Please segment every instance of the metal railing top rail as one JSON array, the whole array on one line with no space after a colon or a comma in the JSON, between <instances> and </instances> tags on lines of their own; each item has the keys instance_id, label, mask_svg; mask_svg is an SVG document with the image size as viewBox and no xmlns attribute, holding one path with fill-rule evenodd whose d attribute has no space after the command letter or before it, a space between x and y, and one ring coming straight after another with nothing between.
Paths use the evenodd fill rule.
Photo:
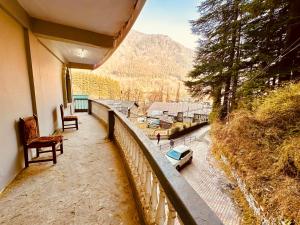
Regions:
<instances>
[{"instance_id":1,"label":"metal railing top rail","mask_svg":"<svg viewBox=\"0 0 300 225\"><path fill-rule=\"evenodd\" d=\"M179 145L180 144L188 145L189 144L193 142L194 141L198 140L200 138L197 136L190 136L188 137L184 137L176 139L173 139L174 144L171 147L171 143L159 144L159 150L164 150L168 149L169 150L173 147L175 147Z\"/></svg>"},{"instance_id":2,"label":"metal railing top rail","mask_svg":"<svg viewBox=\"0 0 300 225\"><path fill-rule=\"evenodd\" d=\"M210 225L223 224L220 220L204 201L195 191L190 185L179 173L172 165L156 148L149 138L136 127L131 122L126 116L116 110L114 110L100 101L92 100L91 101L101 105L114 112L114 114L127 129L133 137L140 147L152 168L165 192L167 196L173 205L176 211L184 224L189 225Z\"/></svg>"},{"instance_id":3,"label":"metal railing top rail","mask_svg":"<svg viewBox=\"0 0 300 225\"><path fill-rule=\"evenodd\" d=\"M92 99L88 99L88 100L96 103L101 105L109 110L113 109L104 103L100 101L102 100Z\"/></svg>"},{"instance_id":4,"label":"metal railing top rail","mask_svg":"<svg viewBox=\"0 0 300 225\"><path fill-rule=\"evenodd\" d=\"M77 112L87 112L88 110L88 98L75 98L77 97L73 98L74 106L74 111Z\"/></svg>"}]
</instances>

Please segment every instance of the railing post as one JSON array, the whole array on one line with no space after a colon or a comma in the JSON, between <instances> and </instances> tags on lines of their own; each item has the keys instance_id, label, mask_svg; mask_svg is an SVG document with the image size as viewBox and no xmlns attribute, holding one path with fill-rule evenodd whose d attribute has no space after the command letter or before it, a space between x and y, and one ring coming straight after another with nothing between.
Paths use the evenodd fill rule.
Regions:
<instances>
[{"instance_id":1,"label":"railing post","mask_svg":"<svg viewBox=\"0 0 300 225\"><path fill-rule=\"evenodd\" d=\"M89 98L88 101L88 114L90 114L91 116L92 112L92 102Z\"/></svg>"},{"instance_id":2,"label":"railing post","mask_svg":"<svg viewBox=\"0 0 300 225\"><path fill-rule=\"evenodd\" d=\"M114 128L115 122L114 111L112 110L108 110L108 138L112 140L114 137Z\"/></svg>"}]
</instances>

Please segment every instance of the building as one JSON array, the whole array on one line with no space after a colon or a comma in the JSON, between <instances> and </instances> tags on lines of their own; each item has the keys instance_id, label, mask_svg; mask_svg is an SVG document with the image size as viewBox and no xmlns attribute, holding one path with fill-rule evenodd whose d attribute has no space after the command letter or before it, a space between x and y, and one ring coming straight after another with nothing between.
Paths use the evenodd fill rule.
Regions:
<instances>
[{"instance_id":1,"label":"building","mask_svg":"<svg viewBox=\"0 0 300 225\"><path fill-rule=\"evenodd\" d=\"M167 116L167 118L164 116L160 117L159 116L160 123L160 127L164 129L170 129L172 127L173 123L173 121L169 118Z\"/></svg>"},{"instance_id":2,"label":"building","mask_svg":"<svg viewBox=\"0 0 300 225\"><path fill-rule=\"evenodd\" d=\"M169 117L173 117L176 121L180 122L187 121L197 121L197 118L200 118L200 115L207 116L211 111L211 105L207 102L194 103L186 102L154 102L149 108L147 111L147 115L155 117L155 116L168 115Z\"/></svg>"},{"instance_id":3,"label":"building","mask_svg":"<svg viewBox=\"0 0 300 225\"><path fill-rule=\"evenodd\" d=\"M115 1L111 3L93 0L90 5L83 7L82 1L72 1L68 0L56 1L40 0L38 5L36 1L24 0L2 0L0 4L0 21L2 33L0 41L1 55L1 63L0 70L2 75L0 79L2 84L1 104L6 109L1 111L1 127L4 132L0 137L5 144L1 149L1 155L0 162L1 168L0 191L23 169L23 155L19 153L20 149L17 139L14 122L20 117L28 115L37 114L40 122L40 129L41 135L49 135L61 126L59 117L58 108L62 102L65 106L72 101L70 68L94 69L100 66L115 50L125 37L142 8L144 1Z\"/></svg>"},{"instance_id":4,"label":"building","mask_svg":"<svg viewBox=\"0 0 300 225\"><path fill-rule=\"evenodd\" d=\"M181 177L164 156L157 154L156 148L124 115L108 105L92 100L88 102L89 114L79 114L79 131L64 132L64 154L59 156L57 164L43 163L24 169L23 147L20 140L18 124L19 118L36 114L39 120L39 132L43 137L61 129L59 104L66 106L73 104L71 83L72 79L71 68L95 69L111 56L126 36L144 6L145 0L0 0L0 59L1 108L0 115L0 139L1 143L0 154L0 190L4 192L0 196L0 224L121 224L125 219L127 224L172 224L176 223L193 224L221 224L221 222L189 184ZM97 118L104 122L99 124Z\"/></svg>"}]
</instances>

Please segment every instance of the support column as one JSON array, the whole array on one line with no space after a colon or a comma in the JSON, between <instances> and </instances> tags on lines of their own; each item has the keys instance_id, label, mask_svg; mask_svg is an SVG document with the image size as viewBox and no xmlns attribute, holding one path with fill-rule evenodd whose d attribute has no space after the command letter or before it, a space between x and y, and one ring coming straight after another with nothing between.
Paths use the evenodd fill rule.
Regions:
<instances>
[{"instance_id":1,"label":"support column","mask_svg":"<svg viewBox=\"0 0 300 225\"><path fill-rule=\"evenodd\" d=\"M92 102L89 98L88 100L88 114L91 115L92 113Z\"/></svg>"},{"instance_id":2,"label":"support column","mask_svg":"<svg viewBox=\"0 0 300 225\"><path fill-rule=\"evenodd\" d=\"M33 71L31 53L30 43L29 34L29 30L26 28L24 28L24 36L25 48L27 64L27 67L29 79L30 89L32 105L32 110L35 115L37 115L37 108L36 97L35 88Z\"/></svg>"},{"instance_id":3,"label":"support column","mask_svg":"<svg viewBox=\"0 0 300 225\"><path fill-rule=\"evenodd\" d=\"M112 110L108 110L108 138L111 140L115 139L114 138L114 128L115 122L114 111Z\"/></svg>"}]
</instances>

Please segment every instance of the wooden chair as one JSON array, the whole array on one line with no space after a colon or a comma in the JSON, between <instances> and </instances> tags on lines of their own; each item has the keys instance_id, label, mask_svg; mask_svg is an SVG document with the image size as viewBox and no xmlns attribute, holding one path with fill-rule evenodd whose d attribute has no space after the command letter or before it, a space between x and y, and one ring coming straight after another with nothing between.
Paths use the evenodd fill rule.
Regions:
<instances>
[{"instance_id":1,"label":"wooden chair","mask_svg":"<svg viewBox=\"0 0 300 225\"><path fill-rule=\"evenodd\" d=\"M57 162L56 155L56 151L60 151L62 155L63 153L63 138L61 135L40 137L38 130L38 120L36 115L32 115L34 116L24 118L20 118L19 124L20 126L20 134L24 149L25 167L28 167L30 163L35 163L39 162L52 161L55 165ZM48 159L41 159L39 160L37 159L29 161L28 152L28 150L33 148L37 149L36 150L36 154L37 158L42 153L52 152L52 158ZM46 150L42 151L41 148L51 147L51 150Z\"/></svg>"},{"instance_id":2,"label":"wooden chair","mask_svg":"<svg viewBox=\"0 0 300 225\"><path fill-rule=\"evenodd\" d=\"M60 106L61 117L62 121L62 126L64 132L65 129L69 129L76 128L78 131L78 117L76 116L71 115L69 116L64 116L64 108L62 104ZM66 122L70 122L68 121L73 121L76 123L64 123Z\"/></svg>"}]
</instances>

